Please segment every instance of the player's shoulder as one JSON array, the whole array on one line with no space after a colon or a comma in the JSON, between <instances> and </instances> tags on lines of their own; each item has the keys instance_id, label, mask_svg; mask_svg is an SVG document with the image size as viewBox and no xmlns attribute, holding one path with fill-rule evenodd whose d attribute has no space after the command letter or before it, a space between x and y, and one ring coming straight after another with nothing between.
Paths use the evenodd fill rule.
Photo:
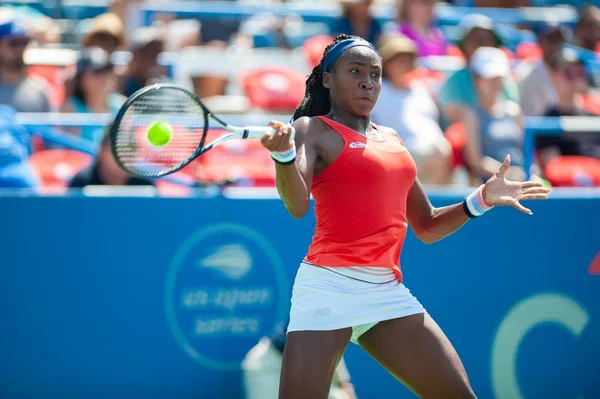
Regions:
<instances>
[{"instance_id":1,"label":"player's shoulder","mask_svg":"<svg viewBox=\"0 0 600 399\"><path fill-rule=\"evenodd\" d=\"M326 128L326 125L317 117L302 116L294 121L293 125L296 131L296 137L303 137L305 138L317 136Z\"/></svg>"}]
</instances>

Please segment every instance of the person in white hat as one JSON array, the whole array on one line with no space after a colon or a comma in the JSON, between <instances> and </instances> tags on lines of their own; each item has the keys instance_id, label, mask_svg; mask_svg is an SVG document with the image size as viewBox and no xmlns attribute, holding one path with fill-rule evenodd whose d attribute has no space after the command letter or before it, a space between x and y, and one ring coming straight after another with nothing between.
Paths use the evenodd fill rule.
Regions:
<instances>
[{"instance_id":1,"label":"person in white hat","mask_svg":"<svg viewBox=\"0 0 600 399\"><path fill-rule=\"evenodd\" d=\"M456 71L445 83L440 90L438 99L444 118L443 123L448 125L457 122L462 122L462 111L467 107L472 107L476 104L477 98L472 75L469 67L465 67ZM465 57L468 66L474 54L480 47L494 47L499 48L503 42L495 30L494 21L482 14L468 14L461 20L459 27L462 32L459 46ZM504 82L501 94L505 98L519 103L518 88L513 78L507 77Z\"/></svg>"},{"instance_id":2,"label":"person in white hat","mask_svg":"<svg viewBox=\"0 0 600 399\"><path fill-rule=\"evenodd\" d=\"M469 67L473 77L477 100L476 106L465 108L464 121L467 137L465 152L466 161L475 177L485 180L492 176L501 164L507 154L511 155L511 165L507 173L511 179L523 181L526 176L523 166L522 140L523 136L523 121L521 109L517 103L502 99L499 95L503 86L503 81L511 72L509 61L504 52L498 48L488 47L480 47L473 55Z\"/></svg>"}]
</instances>

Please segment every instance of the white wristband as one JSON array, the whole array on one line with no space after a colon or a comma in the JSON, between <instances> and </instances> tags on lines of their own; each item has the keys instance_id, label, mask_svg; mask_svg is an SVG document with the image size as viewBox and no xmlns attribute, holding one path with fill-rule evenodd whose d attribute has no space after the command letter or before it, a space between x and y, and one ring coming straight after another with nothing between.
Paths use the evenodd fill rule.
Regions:
<instances>
[{"instance_id":1,"label":"white wristband","mask_svg":"<svg viewBox=\"0 0 600 399\"><path fill-rule=\"evenodd\" d=\"M483 185L482 185L467 197L464 202L465 207L465 211L469 217L474 218L482 215L489 210L494 207L489 205L485 202L483 195Z\"/></svg>"},{"instance_id":2,"label":"white wristband","mask_svg":"<svg viewBox=\"0 0 600 399\"><path fill-rule=\"evenodd\" d=\"M275 162L285 165L291 164L295 161L296 157L296 148L294 143L292 140L292 147L290 150L283 152L271 152L271 156Z\"/></svg>"},{"instance_id":3,"label":"white wristband","mask_svg":"<svg viewBox=\"0 0 600 399\"><path fill-rule=\"evenodd\" d=\"M296 149L294 141L295 135L295 131L294 127L288 124L290 131L290 141L292 145L291 149L284 152L271 152L271 156L273 160L277 163L284 165L288 165L294 163L296 158Z\"/></svg>"}]
</instances>

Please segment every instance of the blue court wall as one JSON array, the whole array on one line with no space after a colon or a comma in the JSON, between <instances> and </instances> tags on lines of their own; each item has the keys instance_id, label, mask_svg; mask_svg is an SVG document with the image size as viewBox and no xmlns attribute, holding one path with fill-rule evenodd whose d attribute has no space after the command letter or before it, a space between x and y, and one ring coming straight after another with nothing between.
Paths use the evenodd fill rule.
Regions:
<instances>
[{"instance_id":1,"label":"blue court wall","mask_svg":"<svg viewBox=\"0 0 600 399\"><path fill-rule=\"evenodd\" d=\"M0 398L242 398L239 363L245 352L287 314L294 275L315 227L312 213L298 222L287 215L279 200L208 198L144 198L20 197L0 196L1 221L0 284ZM479 398L600 398L600 276L588 271L600 248L600 196L585 198L555 198L531 205L534 217L498 207L441 242L426 247L410 233L401 258L406 283L448 335L461 356ZM359 347L351 344L345 355L359 398L408 398L413 396L375 363ZM461 198L431 196L435 205L449 204Z\"/></svg>"}]
</instances>

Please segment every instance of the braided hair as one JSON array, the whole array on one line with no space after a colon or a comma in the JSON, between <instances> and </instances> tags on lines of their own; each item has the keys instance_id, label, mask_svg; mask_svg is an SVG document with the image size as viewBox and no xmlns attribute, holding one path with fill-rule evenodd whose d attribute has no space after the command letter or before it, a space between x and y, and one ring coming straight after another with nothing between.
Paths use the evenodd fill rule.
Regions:
<instances>
[{"instance_id":1,"label":"braided hair","mask_svg":"<svg viewBox=\"0 0 600 399\"><path fill-rule=\"evenodd\" d=\"M357 36L342 34L336 37L333 42L326 47L320 62L314 69L306 81L306 88L305 95L302 101L295 111L292 120L294 121L304 116L309 116L325 115L330 111L331 105L329 90L323 86L323 60L332 47L339 42L349 39L357 38Z\"/></svg>"}]
</instances>

